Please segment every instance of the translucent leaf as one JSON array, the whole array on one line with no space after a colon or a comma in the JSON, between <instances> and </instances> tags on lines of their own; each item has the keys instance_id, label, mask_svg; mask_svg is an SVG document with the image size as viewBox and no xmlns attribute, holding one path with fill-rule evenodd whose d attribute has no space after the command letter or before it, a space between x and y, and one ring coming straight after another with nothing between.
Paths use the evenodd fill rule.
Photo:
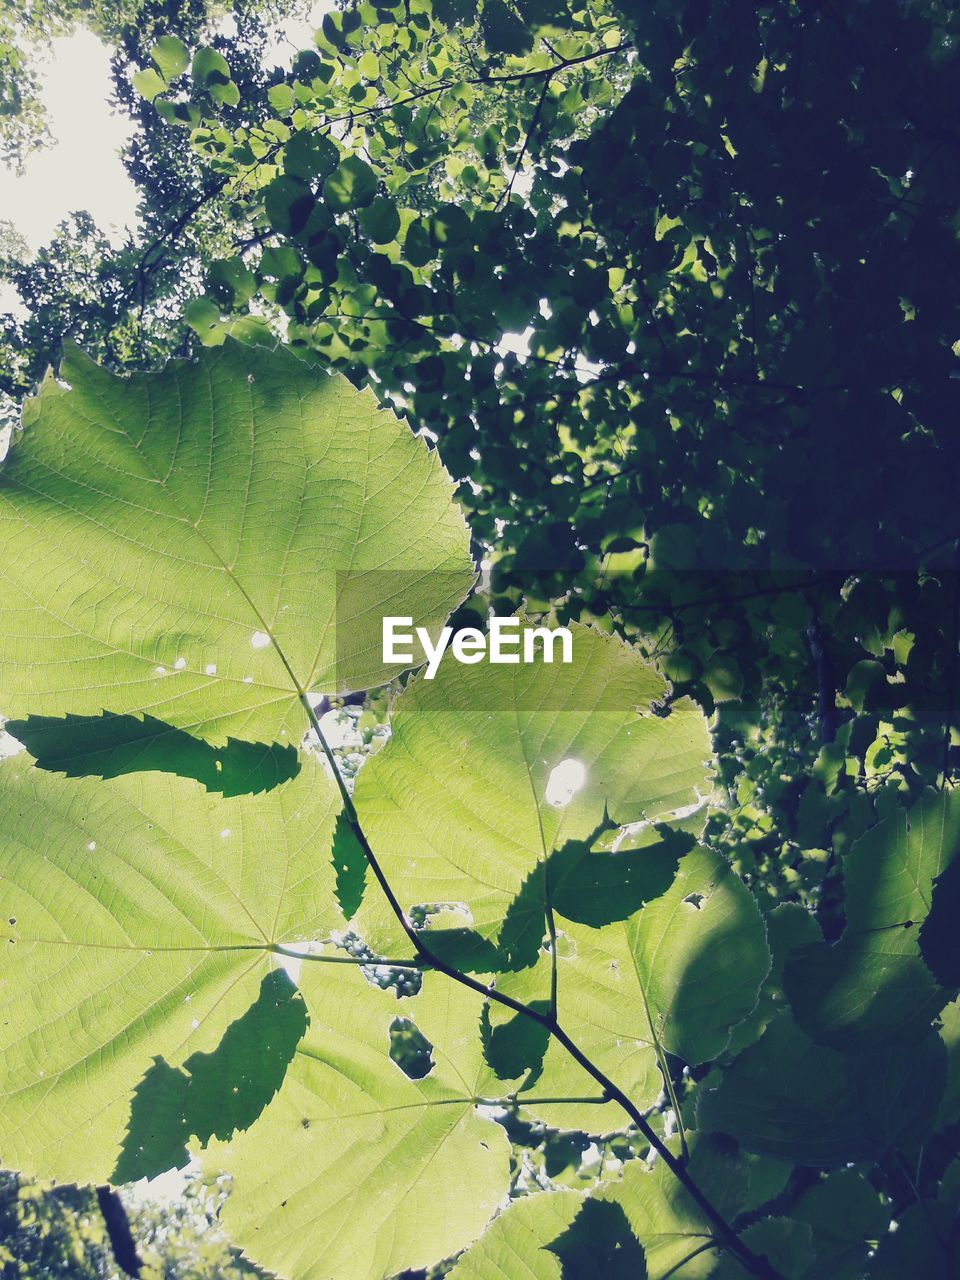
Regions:
<instances>
[{"instance_id":1,"label":"translucent leaf","mask_svg":"<svg viewBox=\"0 0 960 1280\"><path fill-rule=\"evenodd\" d=\"M472 579L467 530L436 457L399 422L339 376L324 376L290 354L227 343L190 364L172 363L159 372L117 379L72 350L61 370L71 389L51 380L25 410L25 430L0 471L0 705L8 716L146 712L157 719L214 740L300 738L307 724L297 690L371 687L397 674L398 667L382 663L379 614L394 607L435 628L464 595Z\"/></svg>"},{"instance_id":2,"label":"translucent leaf","mask_svg":"<svg viewBox=\"0 0 960 1280\"><path fill-rule=\"evenodd\" d=\"M616 824L655 819L691 803L708 790L709 739L703 714L687 699L673 705L668 715L653 715L650 705L666 692L662 678L629 647L588 627L574 627L572 663L462 666L447 652L433 680L414 679L393 704L391 740L365 766L358 778L356 801L365 828L404 909L442 904L463 910L460 920L482 938L494 942L505 928L506 912L540 862L569 841L587 838L608 816ZM552 795L551 778L564 769L570 774L557 799Z\"/></svg>"},{"instance_id":3,"label":"translucent leaf","mask_svg":"<svg viewBox=\"0 0 960 1280\"><path fill-rule=\"evenodd\" d=\"M643 1246L648 1276L653 1280L673 1274L683 1275L684 1280L706 1280L716 1269L719 1250L712 1244L714 1230L692 1198L661 1160L650 1165L640 1160L628 1162L619 1181L604 1186L594 1194L601 1201L621 1206L633 1232ZM722 1214L731 1219L756 1203L751 1191L752 1161L732 1143L714 1134L689 1134L690 1157L687 1168L691 1176Z\"/></svg>"},{"instance_id":4,"label":"translucent leaf","mask_svg":"<svg viewBox=\"0 0 960 1280\"><path fill-rule=\"evenodd\" d=\"M282 1088L256 1127L224 1147L212 1146L209 1160L235 1174L235 1187L222 1216L229 1233L257 1263L298 1280L372 1280L430 1264L465 1247L477 1237L505 1197L509 1184L509 1144L503 1128L476 1112L476 1100L502 1091L483 1061L477 1031L481 1000L441 975L427 974L419 996L402 1000L367 983L356 969L305 962L300 984L310 1017L310 1028L291 1065ZM390 1026L399 1014L409 1017L433 1046L433 1069L421 1079L409 1079L390 1058Z\"/></svg>"},{"instance_id":5,"label":"translucent leaf","mask_svg":"<svg viewBox=\"0 0 960 1280\"><path fill-rule=\"evenodd\" d=\"M663 1053L669 1053L695 1066L724 1052L736 1025L753 1012L770 963L763 920L750 892L720 856L702 847L683 856L671 888L626 921L595 929L558 919L557 1004L560 1023L584 1052L640 1107L652 1105L662 1090ZM585 1092L583 1085L576 1082L567 1052L554 1042L547 1050L542 1069L529 1084L536 1097ZM612 1104L573 1114L567 1107L530 1105L529 1110L560 1128L574 1123L594 1133L602 1123L621 1128L626 1120ZM550 995L550 957L544 955L536 969L497 978L497 989L527 1002ZM505 1010L491 1008L490 1017L496 1024L507 1018Z\"/></svg>"},{"instance_id":6,"label":"translucent leaf","mask_svg":"<svg viewBox=\"0 0 960 1280\"><path fill-rule=\"evenodd\" d=\"M877 1192L862 1174L851 1169L841 1169L830 1174L803 1194L792 1209L793 1218L811 1227L816 1261L815 1275L830 1275L831 1280L860 1280L866 1269L870 1243L883 1237L889 1226L889 1211L882 1202Z\"/></svg>"},{"instance_id":7,"label":"translucent leaf","mask_svg":"<svg viewBox=\"0 0 960 1280\"><path fill-rule=\"evenodd\" d=\"M571 1190L528 1195L515 1201L498 1216L482 1236L460 1259L450 1274L450 1280L516 1280L519 1273L526 1280L562 1280L561 1257L547 1247L569 1228L583 1201L580 1195Z\"/></svg>"},{"instance_id":8,"label":"translucent leaf","mask_svg":"<svg viewBox=\"0 0 960 1280\"><path fill-rule=\"evenodd\" d=\"M166 35L159 38L151 49L151 58L166 82L169 83L185 70L189 62L189 52L185 44L177 37L173 35Z\"/></svg>"},{"instance_id":9,"label":"translucent leaf","mask_svg":"<svg viewBox=\"0 0 960 1280\"><path fill-rule=\"evenodd\" d=\"M136 71L131 78L133 86L140 95L145 99L152 102L159 94L166 92L168 84L155 68L146 68Z\"/></svg>"},{"instance_id":10,"label":"translucent leaf","mask_svg":"<svg viewBox=\"0 0 960 1280\"><path fill-rule=\"evenodd\" d=\"M787 961L783 983L799 1025L817 1041L839 1048L879 1047L892 1039L910 1044L927 1029L950 995L938 987L921 956L917 937L930 905L933 883L960 848L960 793L929 791L917 804L881 821L856 841L844 861L846 930L838 944L817 943L799 948Z\"/></svg>"},{"instance_id":11,"label":"translucent leaf","mask_svg":"<svg viewBox=\"0 0 960 1280\"><path fill-rule=\"evenodd\" d=\"M273 961L272 944L325 937L345 924L336 902L331 847L340 801L323 768L308 759L296 779L261 796L230 800L210 795L194 782L158 773L109 780L66 780L30 767L28 757L18 754L0 766L0 798L5 816L0 838L3 876L0 886L5 974L0 1021L0 1046L6 1095L0 1118L0 1147L11 1166L60 1180L104 1181L116 1167L129 1120L132 1091L158 1056L175 1069L191 1054L211 1052L228 1026L254 1002Z\"/></svg>"},{"instance_id":12,"label":"translucent leaf","mask_svg":"<svg viewBox=\"0 0 960 1280\"><path fill-rule=\"evenodd\" d=\"M378 181L376 175L369 165L357 155L348 155L342 159L337 167L324 182L323 192L326 202L335 209L357 209L371 204L377 191Z\"/></svg>"},{"instance_id":13,"label":"translucent leaf","mask_svg":"<svg viewBox=\"0 0 960 1280\"><path fill-rule=\"evenodd\" d=\"M767 1217L748 1225L741 1235L743 1242L756 1254L765 1258L783 1280L801 1280L812 1275L810 1269L816 1261L812 1230L808 1224L784 1217ZM728 1252L722 1256L719 1267L712 1273L712 1280L746 1280L750 1273ZM832 1272L814 1274L828 1274L832 1277Z\"/></svg>"}]
</instances>

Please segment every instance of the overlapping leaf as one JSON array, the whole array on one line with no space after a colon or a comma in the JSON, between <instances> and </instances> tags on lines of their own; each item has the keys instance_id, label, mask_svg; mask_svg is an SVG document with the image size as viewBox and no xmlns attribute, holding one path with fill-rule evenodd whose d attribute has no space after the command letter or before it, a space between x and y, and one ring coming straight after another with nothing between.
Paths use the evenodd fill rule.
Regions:
<instances>
[{"instance_id":1,"label":"overlapping leaf","mask_svg":"<svg viewBox=\"0 0 960 1280\"><path fill-rule=\"evenodd\" d=\"M477 1029L481 1000L440 975L427 975L420 996L398 1002L393 994L376 989L351 967L305 962L300 984L312 1024L289 1069L282 1090L264 1112L259 1125L224 1148L211 1147L210 1161L227 1167L237 1179L224 1219L235 1240L259 1263L296 1280L372 1280L430 1264L463 1248L478 1236L505 1197L509 1184L509 1145L503 1128L475 1111L479 1100L504 1091L483 1061ZM420 1080L409 1079L389 1056L391 1022L400 1014L411 1018L433 1046L433 1069Z\"/></svg>"},{"instance_id":2,"label":"overlapping leaf","mask_svg":"<svg viewBox=\"0 0 960 1280\"><path fill-rule=\"evenodd\" d=\"M530 1195L514 1202L497 1217L484 1234L461 1258L451 1272L451 1280L515 1280L519 1273L529 1280L563 1280L561 1260L548 1246L570 1227L584 1200L575 1191L562 1191Z\"/></svg>"},{"instance_id":3,"label":"overlapping leaf","mask_svg":"<svg viewBox=\"0 0 960 1280\"><path fill-rule=\"evenodd\" d=\"M634 650L587 627L573 627L573 663L462 667L446 656L434 680L415 679L393 705L391 741L365 766L357 783L356 801L363 824L405 911L420 906L466 908L461 920L483 939L497 941L510 908L536 867L568 841L587 838L607 815L616 824L652 820L691 803L708 790L709 741L703 714L688 700L675 704L667 715L654 715L651 706L667 692L665 682ZM572 761L579 786L567 803L552 803L547 788L554 770Z\"/></svg>"},{"instance_id":4,"label":"overlapping leaf","mask_svg":"<svg viewBox=\"0 0 960 1280\"><path fill-rule=\"evenodd\" d=\"M156 1058L175 1068L188 1056L214 1050L226 1030L255 1000L272 961L272 944L324 937L344 923L336 901L332 850L340 800L324 769L308 759L296 779L261 796L228 800L209 794L194 782L166 775L145 774L108 781L67 780L36 770L23 753L0 766L0 910L3 922L4 979L0 1012L0 1055L4 1097L0 1115L0 1152L6 1165L62 1180L103 1181L113 1174L124 1144L134 1090Z\"/></svg>"},{"instance_id":5,"label":"overlapping leaf","mask_svg":"<svg viewBox=\"0 0 960 1280\"><path fill-rule=\"evenodd\" d=\"M815 1040L840 1048L878 1047L891 1040L910 1043L923 1033L949 998L949 992L939 987L923 960L918 939L931 902L934 881L950 865L960 847L960 793L930 791L911 808L884 819L857 840L844 862L846 930L839 944L814 943L797 949L787 961L783 982L798 1022Z\"/></svg>"},{"instance_id":6,"label":"overlapping leaf","mask_svg":"<svg viewBox=\"0 0 960 1280\"><path fill-rule=\"evenodd\" d=\"M663 1087L662 1072L667 1052L695 1066L724 1052L737 1025L752 1013L771 963L763 921L751 894L722 858L703 847L685 854L669 889L629 918L598 929L575 924L558 915L557 1006L560 1023L584 1052L640 1107L654 1104ZM584 1073L559 1044L551 1042L540 1062L533 1062L529 1086L535 1096L588 1096L594 1093ZM627 1119L615 1104L552 1107L529 1102L529 1110L560 1128L574 1125L592 1133L622 1127ZM549 1004L551 956L544 953L536 967L498 977L497 990L529 1003ZM509 1011L491 1006L488 1017L496 1027L512 1021Z\"/></svg>"},{"instance_id":7,"label":"overlapping leaf","mask_svg":"<svg viewBox=\"0 0 960 1280\"><path fill-rule=\"evenodd\" d=\"M650 1166L639 1160L628 1164L620 1180L601 1187L594 1195L603 1202L619 1205L644 1249L648 1276L652 1280L678 1273L688 1280L704 1280L714 1272L721 1252L714 1242L715 1231L699 1206L661 1160ZM690 1134L688 1172L721 1213L730 1218L761 1205L782 1187L789 1168L770 1161L757 1161L714 1134Z\"/></svg>"},{"instance_id":8,"label":"overlapping leaf","mask_svg":"<svg viewBox=\"0 0 960 1280\"><path fill-rule=\"evenodd\" d=\"M50 379L24 412L25 429L0 472L0 711L7 716L142 712L210 739L300 737L305 726L297 691L373 686L398 673L382 663L379 617L385 612L416 614L419 625L435 628L465 595L472 577L467 530L435 454L373 400L336 375L324 375L283 350L273 352L229 343L189 364L173 363L160 372L117 379L70 350L60 370L70 389Z\"/></svg>"},{"instance_id":9,"label":"overlapping leaf","mask_svg":"<svg viewBox=\"0 0 960 1280\"><path fill-rule=\"evenodd\" d=\"M940 1038L933 1032L913 1046L894 1045L871 1051L847 1054L814 1043L797 1028L784 1013L718 1077L701 1085L697 1113L700 1125L732 1134L748 1150L803 1164L826 1166L861 1160L877 1160L908 1136L916 1137L929 1129L937 1114L946 1079L946 1051Z\"/></svg>"}]
</instances>

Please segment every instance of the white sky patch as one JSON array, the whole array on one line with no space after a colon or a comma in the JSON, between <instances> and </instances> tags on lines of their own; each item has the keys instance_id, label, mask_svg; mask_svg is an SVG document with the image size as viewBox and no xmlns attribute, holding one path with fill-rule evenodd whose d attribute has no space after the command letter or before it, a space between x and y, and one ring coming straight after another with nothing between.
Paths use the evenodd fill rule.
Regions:
<instances>
[{"instance_id":1,"label":"white sky patch","mask_svg":"<svg viewBox=\"0 0 960 1280\"><path fill-rule=\"evenodd\" d=\"M23 745L4 730L0 728L0 760L17 754L24 750Z\"/></svg>"},{"instance_id":2,"label":"white sky patch","mask_svg":"<svg viewBox=\"0 0 960 1280\"><path fill-rule=\"evenodd\" d=\"M121 164L120 150L131 135L134 127L122 114L113 114L108 101L111 89L108 48L90 33L82 30L74 35L53 40L50 54L40 58L42 83L40 96L49 114L54 144L28 158L22 176L7 168L0 168L0 217L12 222L34 252L50 240L59 222L75 210L87 210L114 243L122 243L125 228L136 221L137 190Z\"/></svg>"},{"instance_id":3,"label":"white sky patch","mask_svg":"<svg viewBox=\"0 0 960 1280\"><path fill-rule=\"evenodd\" d=\"M306 13L291 17L279 25L275 38L267 44L262 63L269 68L276 66L289 70L297 53L305 49L315 49L314 32L320 27L323 16L335 8L334 0L317 0ZM228 15L222 22L233 22L232 15Z\"/></svg>"}]
</instances>

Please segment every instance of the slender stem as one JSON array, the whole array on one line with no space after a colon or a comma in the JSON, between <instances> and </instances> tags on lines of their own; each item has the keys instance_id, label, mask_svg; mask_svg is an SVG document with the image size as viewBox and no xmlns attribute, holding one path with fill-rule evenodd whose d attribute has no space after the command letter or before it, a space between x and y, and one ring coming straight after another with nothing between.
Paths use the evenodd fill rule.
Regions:
<instances>
[{"instance_id":1,"label":"slender stem","mask_svg":"<svg viewBox=\"0 0 960 1280\"><path fill-rule=\"evenodd\" d=\"M273 943L270 948L272 952L292 959L333 964L345 964L357 966L376 968L411 969L422 970L424 966L423 962L417 959L404 959L398 960L375 957L360 957L340 954L336 955L297 951L293 946Z\"/></svg>"},{"instance_id":2,"label":"slender stem","mask_svg":"<svg viewBox=\"0 0 960 1280\"><path fill-rule=\"evenodd\" d=\"M518 175L522 167L523 162L537 129L545 101L551 82L549 76L544 78L542 88L536 105L518 158L508 183L498 199L495 207L498 208L509 198Z\"/></svg>"},{"instance_id":3,"label":"slender stem","mask_svg":"<svg viewBox=\"0 0 960 1280\"><path fill-rule=\"evenodd\" d=\"M661 1275L660 1280L667 1280L679 1272L689 1262L701 1254L711 1249L716 1249L718 1246L716 1241L710 1239L701 1244L680 1260Z\"/></svg>"},{"instance_id":4,"label":"slender stem","mask_svg":"<svg viewBox=\"0 0 960 1280\"><path fill-rule=\"evenodd\" d=\"M485 984L453 967L432 952L404 912L362 827L355 805L307 695L297 684L299 698L330 767L342 799L345 813L369 865L395 916L420 957L432 968L488 999L500 1004L546 1028L602 1089L607 1101L616 1101L682 1185L716 1231L718 1242L735 1255L746 1270L761 1280L783 1280L766 1259L749 1249L689 1175L682 1161L673 1154L651 1126L645 1116L624 1091L597 1066L560 1025L554 1013L546 1015L497 990L492 982Z\"/></svg>"}]
</instances>

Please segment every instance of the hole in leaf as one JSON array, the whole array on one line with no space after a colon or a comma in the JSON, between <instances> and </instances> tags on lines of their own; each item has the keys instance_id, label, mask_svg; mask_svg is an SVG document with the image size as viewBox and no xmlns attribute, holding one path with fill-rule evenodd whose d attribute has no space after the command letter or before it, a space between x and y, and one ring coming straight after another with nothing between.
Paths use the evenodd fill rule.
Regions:
<instances>
[{"instance_id":1,"label":"hole in leaf","mask_svg":"<svg viewBox=\"0 0 960 1280\"><path fill-rule=\"evenodd\" d=\"M587 778L587 771L584 765L578 760L571 758L562 761L554 767L550 774L545 791L545 800L556 809L566 807L572 800L575 794L583 788Z\"/></svg>"},{"instance_id":2,"label":"hole in leaf","mask_svg":"<svg viewBox=\"0 0 960 1280\"><path fill-rule=\"evenodd\" d=\"M393 1020L389 1028L390 1042L389 1057L410 1079L417 1080L424 1078L433 1068L433 1046L409 1018L399 1017Z\"/></svg>"}]
</instances>

